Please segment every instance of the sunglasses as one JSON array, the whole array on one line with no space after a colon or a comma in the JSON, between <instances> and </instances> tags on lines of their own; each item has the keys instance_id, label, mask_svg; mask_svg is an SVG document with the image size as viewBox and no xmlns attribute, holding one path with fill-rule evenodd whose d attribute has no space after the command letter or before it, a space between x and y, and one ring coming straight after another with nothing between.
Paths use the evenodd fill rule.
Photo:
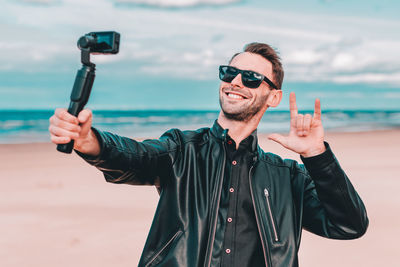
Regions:
<instances>
[{"instance_id":1,"label":"sunglasses","mask_svg":"<svg viewBox=\"0 0 400 267\"><path fill-rule=\"evenodd\" d=\"M262 82L263 80L273 88L278 90L277 86L273 83L273 82L263 75L253 71L247 70L241 70L236 68L232 66L223 65L219 67L219 78L223 81L229 83L240 73L241 74L242 82L243 85L249 88L258 88Z\"/></svg>"}]
</instances>

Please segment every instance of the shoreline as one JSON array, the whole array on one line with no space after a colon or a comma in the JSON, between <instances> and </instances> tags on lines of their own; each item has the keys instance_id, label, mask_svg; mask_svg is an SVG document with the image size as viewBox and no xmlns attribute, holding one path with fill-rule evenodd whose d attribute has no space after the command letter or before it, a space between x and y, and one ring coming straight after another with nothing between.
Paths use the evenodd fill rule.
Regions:
<instances>
[{"instance_id":1,"label":"shoreline","mask_svg":"<svg viewBox=\"0 0 400 267\"><path fill-rule=\"evenodd\" d=\"M21 266L105 266L137 266L157 204L158 196L156 189L150 186L135 186L108 184L98 170L88 165L74 153L64 154L56 151L56 146L48 141L44 143L10 144L0 144L0 211L2 215L0 222L0 256L0 266L16 267ZM308 233L304 230L299 253L300 266L316 267L321 266L331 267L336 266L364 266L369 267L382 265L393 266L397 263L397 236L400 236L400 216L393 211L400 210L400 195L397 191L400 186L400 178L399 173L400 129L361 132L326 132L326 139L366 206L370 222L369 228L365 236L357 240L345 241L328 240ZM277 154L284 158L291 158L301 162L298 155L267 139L265 133L259 133L259 144L266 151Z\"/></svg>"},{"instance_id":2,"label":"shoreline","mask_svg":"<svg viewBox=\"0 0 400 267\"><path fill-rule=\"evenodd\" d=\"M384 127L376 129L366 130L352 130L348 129L342 130L337 130L325 129L325 137L332 135L353 134L366 134L370 133L391 132L400 132L400 126L394 126L392 127ZM33 141L8 143L4 143L0 142L0 146L19 145L25 145L52 144L50 140L50 136L48 134L48 141ZM111 131L114 133L131 138L136 139L134 140L142 141L146 139L156 139L160 136L153 136L149 134L144 137L140 136L140 137L121 134L118 133L118 131ZM267 136L268 134L275 133L283 134L284 135L288 133L288 132L277 131L273 132L267 132L258 130L258 136Z\"/></svg>"},{"instance_id":3,"label":"shoreline","mask_svg":"<svg viewBox=\"0 0 400 267\"><path fill-rule=\"evenodd\" d=\"M103 130L120 133L121 135L138 137L142 138L152 136L158 137L170 128L177 128L185 130L192 130L204 127L211 127L218 116L218 111L194 110L172 110L168 111L156 110L131 110L125 111L121 110L99 111L94 111L93 126ZM400 129L400 110L324 110L322 115L323 123L326 132L361 132L366 131ZM5 112L0 110L0 144L6 144L15 143L46 142L50 142L48 131L49 119L54 112L50 110L46 111L25 111ZM261 133L284 132L289 130L290 120L290 111L286 110L270 110L263 118L258 126L258 131ZM301 110L301 113L312 113L313 111Z\"/></svg>"}]
</instances>

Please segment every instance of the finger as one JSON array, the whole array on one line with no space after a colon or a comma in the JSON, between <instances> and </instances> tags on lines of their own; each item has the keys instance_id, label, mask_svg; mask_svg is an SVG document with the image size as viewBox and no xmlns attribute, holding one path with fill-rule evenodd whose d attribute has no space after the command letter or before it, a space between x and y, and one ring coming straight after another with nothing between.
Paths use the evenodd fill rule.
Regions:
<instances>
[{"instance_id":1,"label":"finger","mask_svg":"<svg viewBox=\"0 0 400 267\"><path fill-rule=\"evenodd\" d=\"M81 127L78 125L70 123L64 120L60 120L60 119L56 117L52 117L50 120L50 125L53 125L60 128L64 129L68 131L76 132L80 132L81 131Z\"/></svg>"},{"instance_id":2,"label":"finger","mask_svg":"<svg viewBox=\"0 0 400 267\"><path fill-rule=\"evenodd\" d=\"M295 120L298 113L298 111L296 101L296 97L294 92L291 92L290 94L289 101L290 109L291 125L295 127L296 123L295 124L296 120Z\"/></svg>"},{"instance_id":3,"label":"finger","mask_svg":"<svg viewBox=\"0 0 400 267\"><path fill-rule=\"evenodd\" d=\"M80 121L82 129L81 134L82 136L86 136L90 130L90 129L92 125L92 114L91 110L86 109L82 111L81 111L78 116L78 120Z\"/></svg>"},{"instance_id":4,"label":"finger","mask_svg":"<svg viewBox=\"0 0 400 267\"><path fill-rule=\"evenodd\" d=\"M315 101L314 116L314 120L321 120L321 108L320 99L317 98Z\"/></svg>"},{"instance_id":5,"label":"finger","mask_svg":"<svg viewBox=\"0 0 400 267\"><path fill-rule=\"evenodd\" d=\"M50 125L49 127L49 131L52 136L63 137L68 137L72 139L76 139L79 138L79 134L76 132L67 131L67 130L57 127L53 125Z\"/></svg>"},{"instance_id":6,"label":"finger","mask_svg":"<svg viewBox=\"0 0 400 267\"><path fill-rule=\"evenodd\" d=\"M90 119L91 116L92 118L92 111L88 109L85 109L81 111L78 115L78 120L80 123L84 123L89 119Z\"/></svg>"},{"instance_id":7,"label":"finger","mask_svg":"<svg viewBox=\"0 0 400 267\"><path fill-rule=\"evenodd\" d=\"M65 120L66 121L74 124L78 124L79 123L77 118L69 113L68 113L66 109L61 108L57 108L55 111L55 116L61 120Z\"/></svg>"},{"instance_id":8,"label":"finger","mask_svg":"<svg viewBox=\"0 0 400 267\"><path fill-rule=\"evenodd\" d=\"M296 125L297 135L299 136L303 136L303 127L304 115L302 114L298 114L296 118Z\"/></svg>"},{"instance_id":9,"label":"finger","mask_svg":"<svg viewBox=\"0 0 400 267\"><path fill-rule=\"evenodd\" d=\"M273 133L275 134L271 134L267 136L267 138L280 144L285 147L287 146L287 137L284 136L279 134Z\"/></svg>"},{"instance_id":10,"label":"finger","mask_svg":"<svg viewBox=\"0 0 400 267\"><path fill-rule=\"evenodd\" d=\"M55 144L65 144L70 142L72 140L68 137L60 137L52 135L51 136L51 141Z\"/></svg>"},{"instance_id":11,"label":"finger","mask_svg":"<svg viewBox=\"0 0 400 267\"><path fill-rule=\"evenodd\" d=\"M307 114L304 116L303 123L303 135L306 136L309 134L311 126L312 121L312 117L311 114Z\"/></svg>"}]
</instances>

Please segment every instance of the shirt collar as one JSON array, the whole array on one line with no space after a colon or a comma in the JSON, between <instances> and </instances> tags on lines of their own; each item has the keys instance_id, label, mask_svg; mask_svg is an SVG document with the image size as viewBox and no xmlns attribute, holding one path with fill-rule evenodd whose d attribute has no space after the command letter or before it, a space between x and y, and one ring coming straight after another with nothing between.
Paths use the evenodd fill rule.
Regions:
<instances>
[{"instance_id":1,"label":"shirt collar","mask_svg":"<svg viewBox=\"0 0 400 267\"><path fill-rule=\"evenodd\" d=\"M216 119L211 129L211 133L218 139L225 142L227 139L227 137L229 129L223 129L220 125ZM255 129L250 135L248 138L250 138L251 150L252 152L256 152L257 150L258 142L257 133L257 129Z\"/></svg>"}]
</instances>

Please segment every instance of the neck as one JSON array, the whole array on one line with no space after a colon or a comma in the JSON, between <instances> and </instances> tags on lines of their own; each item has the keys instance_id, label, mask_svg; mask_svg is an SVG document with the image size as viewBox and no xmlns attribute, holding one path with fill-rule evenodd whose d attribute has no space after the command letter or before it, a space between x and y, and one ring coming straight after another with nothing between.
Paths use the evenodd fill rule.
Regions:
<instances>
[{"instance_id":1,"label":"neck","mask_svg":"<svg viewBox=\"0 0 400 267\"><path fill-rule=\"evenodd\" d=\"M236 144L237 149L240 143L240 142L246 138L257 128L260 121L262 117L262 113L261 115L257 114L254 116L248 121L238 121L232 120L228 118L224 115L223 111L221 110L218 117L218 122L222 128L227 129L229 129L229 136L234 140Z\"/></svg>"}]
</instances>

